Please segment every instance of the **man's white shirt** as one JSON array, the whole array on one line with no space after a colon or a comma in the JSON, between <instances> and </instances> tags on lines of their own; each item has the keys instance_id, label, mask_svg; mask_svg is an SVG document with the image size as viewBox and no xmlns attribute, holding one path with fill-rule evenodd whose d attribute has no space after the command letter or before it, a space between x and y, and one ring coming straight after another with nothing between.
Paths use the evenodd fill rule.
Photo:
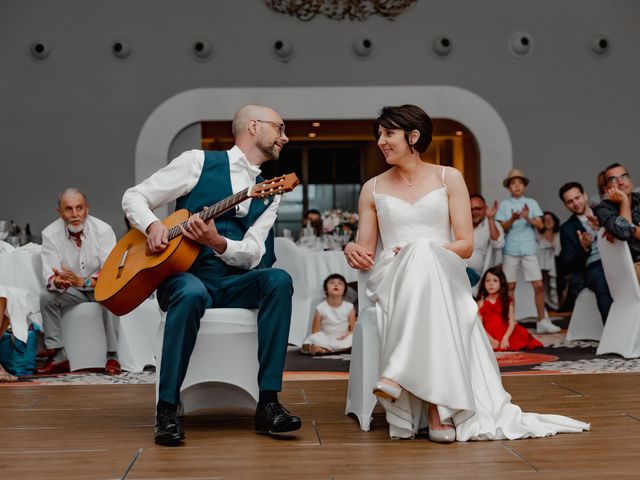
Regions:
<instances>
[{"instance_id":1,"label":"man's white shirt","mask_svg":"<svg viewBox=\"0 0 640 480\"><path fill-rule=\"evenodd\" d=\"M472 255L467 261L468 266L479 274L481 275L483 272L485 257L489 249L500 250L504 247L504 234L503 229L499 222L495 222L499 233L499 236L497 240L491 240L488 220L486 217L478 226L474 228L474 249Z\"/></svg>"}]
</instances>

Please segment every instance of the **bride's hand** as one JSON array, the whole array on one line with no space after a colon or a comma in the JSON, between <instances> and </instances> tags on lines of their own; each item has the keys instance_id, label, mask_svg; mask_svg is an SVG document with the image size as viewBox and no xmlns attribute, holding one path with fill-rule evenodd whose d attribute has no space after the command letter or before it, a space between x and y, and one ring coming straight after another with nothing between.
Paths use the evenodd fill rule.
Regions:
<instances>
[{"instance_id":1,"label":"bride's hand","mask_svg":"<svg viewBox=\"0 0 640 480\"><path fill-rule=\"evenodd\" d=\"M361 270L369 270L373 267L374 261L373 262L374 253L368 251L362 246L352 242L346 245L344 249L344 253L346 260L350 267Z\"/></svg>"}]
</instances>

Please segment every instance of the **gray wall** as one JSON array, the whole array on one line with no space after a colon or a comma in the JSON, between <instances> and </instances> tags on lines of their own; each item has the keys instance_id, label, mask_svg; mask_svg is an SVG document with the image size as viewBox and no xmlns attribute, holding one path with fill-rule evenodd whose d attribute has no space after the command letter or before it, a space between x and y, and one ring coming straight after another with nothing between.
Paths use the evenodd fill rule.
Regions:
<instances>
[{"instance_id":1,"label":"gray wall","mask_svg":"<svg viewBox=\"0 0 640 480\"><path fill-rule=\"evenodd\" d=\"M134 150L141 127L153 110L166 99L182 91L205 87L409 85L454 85L474 92L491 103L505 121L513 143L514 163L532 179L529 192L544 207L565 215L556 195L559 185L570 178L583 182L590 193L595 191L595 175L605 165L614 161L624 162L640 184L638 107L640 102L640 2L633 0L485 0L476 3L463 0L421 0L393 22L374 16L364 22L334 21L319 16L307 23L270 11L261 0L207 0L69 1L0 0L0 219L13 219L22 225L28 221L37 232L54 219L56 194L66 186L76 186L87 192L93 214L111 223L119 234L124 230L119 204L123 191L134 182ZM507 50L508 38L516 31L528 32L536 42L531 54L518 59ZM278 62L269 51L274 41L285 36L293 41L296 53L288 63ZM215 57L206 63L194 60L189 51L197 38L209 38L215 47ZM605 34L612 43L612 51L601 59L589 54L587 46L594 35ZM350 54L353 40L365 36L373 40L374 54L364 61ZM431 52L431 43L437 35L449 35L454 45L449 57L439 58ZM114 59L109 49L112 41L123 38L131 42L133 53L125 60ZM36 39L52 46L51 56L42 61L33 59L28 50Z\"/></svg>"}]
</instances>

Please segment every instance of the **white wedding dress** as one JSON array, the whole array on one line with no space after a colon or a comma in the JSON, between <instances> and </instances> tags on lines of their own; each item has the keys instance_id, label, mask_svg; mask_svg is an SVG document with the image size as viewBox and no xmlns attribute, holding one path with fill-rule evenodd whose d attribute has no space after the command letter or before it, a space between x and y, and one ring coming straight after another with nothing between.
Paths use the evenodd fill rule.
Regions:
<instances>
[{"instance_id":1,"label":"white wedding dress","mask_svg":"<svg viewBox=\"0 0 640 480\"><path fill-rule=\"evenodd\" d=\"M511 403L511 397L503 388L496 359L477 314L477 308L466 273L466 262L443 246L452 242L447 189L443 170L443 187L426 194L413 204L389 195L376 193L374 180L374 196L383 248L367 285L367 293L376 304L380 341L380 376L393 380L404 388L400 399L394 402L382 400L392 438L412 438L420 428L426 426L425 401L438 405L441 422L455 425L457 441L528 438L548 436L560 432L579 432L590 429L590 425L564 416L523 413L519 407ZM392 251L395 246L403 247L396 256Z\"/></svg>"}]
</instances>

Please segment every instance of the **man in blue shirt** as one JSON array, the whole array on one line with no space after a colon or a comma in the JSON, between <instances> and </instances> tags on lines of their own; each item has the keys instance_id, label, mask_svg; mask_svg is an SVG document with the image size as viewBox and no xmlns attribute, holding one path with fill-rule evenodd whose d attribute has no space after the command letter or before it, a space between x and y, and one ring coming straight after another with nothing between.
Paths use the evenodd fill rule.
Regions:
<instances>
[{"instance_id":1,"label":"man in blue shirt","mask_svg":"<svg viewBox=\"0 0 640 480\"><path fill-rule=\"evenodd\" d=\"M538 318L536 329L537 333L555 333L561 330L555 326L545 314L544 293L542 277L537 255L538 247L535 232L535 228L541 229L543 225L542 219L543 213L536 200L524 196L525 188L530 182L519 169L512 169L502 183L511 192L511 197L501 202L495 219L500 222L505 232L505 246L503 252L503 270L508 283L509 291L512 300L515 289L518 268L522 266L525 280L531 282L534 290L536 307Z\"/></svg>"}]
</instances>

